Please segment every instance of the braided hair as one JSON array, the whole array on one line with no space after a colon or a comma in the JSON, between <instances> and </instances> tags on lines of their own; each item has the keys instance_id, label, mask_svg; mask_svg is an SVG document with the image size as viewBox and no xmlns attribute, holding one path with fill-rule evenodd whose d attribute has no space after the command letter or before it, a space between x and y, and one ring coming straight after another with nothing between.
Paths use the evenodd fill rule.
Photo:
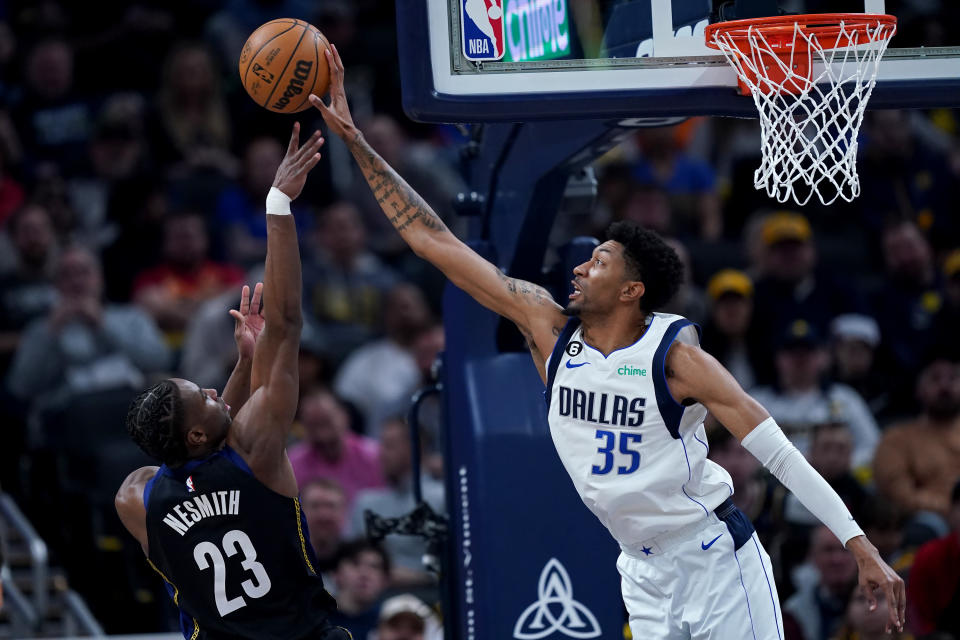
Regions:
<instances>
[{"instance_id":1,"label":"braided hair","mask_svg":"<svg viewBox=\"0 0 960 640\"><path fill-rule=\"evenodd\" d=\"M184 424L184 408L177 385L169 380L164 380L144 391L133 400L127 413L126 422L127 431L140 448L148 455L171 467L182 465L189 459L183 432Z\"/></svg>"},{"instance_id":2,"label":"braided hair","mask_svg":"<svg viewBox=\"0 0 960 640\"><path fill-rule=\"evenodd\" d=\"M621 221L611 224L607 231L607 239L615 241L623 245L627 272L630 278L644 282L645 292L639 302L640 308L645 312L653 311L670 301L679 289L684 277L683 265L675 250L671 247L655 232L629 221Z\"/></svg>"}]
</instances>

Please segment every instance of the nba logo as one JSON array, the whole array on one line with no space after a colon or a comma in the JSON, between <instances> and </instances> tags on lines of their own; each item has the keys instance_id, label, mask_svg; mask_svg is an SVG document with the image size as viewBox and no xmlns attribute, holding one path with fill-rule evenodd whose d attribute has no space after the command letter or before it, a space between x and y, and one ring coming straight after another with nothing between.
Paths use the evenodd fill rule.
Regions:
<instances>
[{"instance_id":1,"label":"nba logo","mask_svg":"<svg viewBox=\"0 0 960 640\"><path fill-rule=\"evenodd\" d=\"M192 476L189 476L186 481L186 486L189 492L195 492L195 489L193 481Z\"/></svg>"},{"instance_id":2,"label":"nba logo","mask_svg":"<svg viewBox=\"0 0 960 640\"><path fill-rule=\"evenodd\" d=\"M460 0L462 33L463 54L469 61L481 61L500 60L505 54L505 36L503 18L503 0Z\"/></svg>"}]
</instances>

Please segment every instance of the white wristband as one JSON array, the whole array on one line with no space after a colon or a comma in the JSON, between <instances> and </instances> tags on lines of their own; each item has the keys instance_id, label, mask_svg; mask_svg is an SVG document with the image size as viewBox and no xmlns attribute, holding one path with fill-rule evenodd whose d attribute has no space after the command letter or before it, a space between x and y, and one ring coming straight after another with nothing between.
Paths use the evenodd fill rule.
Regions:
<instances>
[{"instance_id":1,"label":"white wristband","mask_svg":"<svg viewBox=\"0 0 960 640\"><path fill-rule=\"evenodd\" d=\"M844 545L852 538L864 534L838 495L787 438L771 416L759 424L740 443L771 471L800 501L807 509L830 529Z\"/></svg>"},{"instance_id":2,"label":"white wristband","mask_svg":"<svg viewBox=\"0 0 960 640\"><path fill-rule=\"evenodd\" d=\"M266 198L266 213L269 215L291 215L290 202L293 200L276 187L271 187Z\"/></svg>"}]
</instances>

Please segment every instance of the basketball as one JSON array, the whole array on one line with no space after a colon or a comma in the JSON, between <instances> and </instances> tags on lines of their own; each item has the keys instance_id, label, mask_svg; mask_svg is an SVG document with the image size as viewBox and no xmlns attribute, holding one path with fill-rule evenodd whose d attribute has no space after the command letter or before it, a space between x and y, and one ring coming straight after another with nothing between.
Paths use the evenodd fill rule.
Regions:
<instances>
[{"instance_id":1,"label":"basketball","mask_svg":"<svg viewBox=\"0 0 960 640\"><path fill-rule=\"evenodd\" d=\"M242 84L251 98L261 106L278 113L294 113L302 111L310 107L308 96L312 93L322 96L328 91L329 73L325 52L330 43L317 28L301 20L284 18L273 20L262 25L251 34L242 48L239 60L239 72Z\"/></svg>"}]
</instances>

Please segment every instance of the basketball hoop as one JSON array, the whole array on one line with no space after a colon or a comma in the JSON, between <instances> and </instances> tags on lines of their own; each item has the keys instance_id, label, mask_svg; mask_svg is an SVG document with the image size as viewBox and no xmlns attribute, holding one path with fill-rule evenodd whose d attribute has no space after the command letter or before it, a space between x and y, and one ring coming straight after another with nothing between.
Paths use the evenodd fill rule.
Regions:
<instances>
[{"instance_id":1,"label":"basketball hoop","mask_svg":"<svg viewBox=\"0 0 960 640\"><path fill-rule=\"evenodd\" d=\"M859 195L860 187L856 169L857 137L867 103L875 84L880 60L896 30L896 17L888 15L854 14L819 14L770 17L722 22L707 26L706 45L720 50L738 73L740 93L753 96L760 117L762 141L762 161L754 176L755 187L781 203L792 199L801 207L815 194L825 206L840 197L849 202Z\"/></svg>"}]
</instances>

